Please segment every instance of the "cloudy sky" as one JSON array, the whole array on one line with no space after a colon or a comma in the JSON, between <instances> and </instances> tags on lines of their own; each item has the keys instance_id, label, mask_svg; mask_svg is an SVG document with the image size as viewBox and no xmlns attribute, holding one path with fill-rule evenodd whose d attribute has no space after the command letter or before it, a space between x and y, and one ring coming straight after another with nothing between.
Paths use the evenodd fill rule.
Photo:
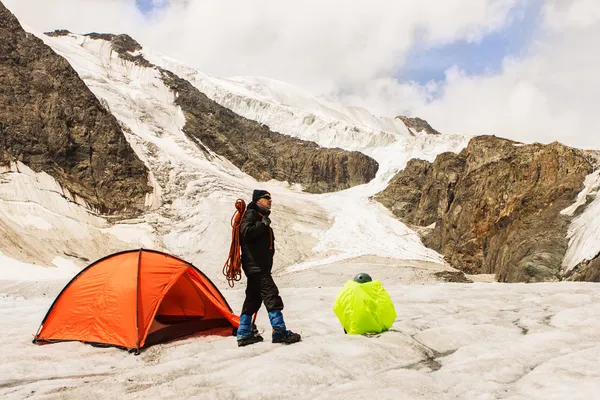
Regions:
<instances>
[{"instance_id":1,"label":"cloudy sky","mask_svg":"<svg viewBox=\"0 0 600 400\"><path fill-rule=\"evenodd\" d=\"M394 116L400 114L425 118L439 131L474 134L493 134L522 141L548 143L556 140L573 146L600 149L600 77L600 0L354 0L61 0L0 0L26 24L42 32L62 28L78 33L97 32L128 33L143 44L215 76L257 75L285 81L319 95L367 108L377 115Z\"/></svg>"}]
</instances>

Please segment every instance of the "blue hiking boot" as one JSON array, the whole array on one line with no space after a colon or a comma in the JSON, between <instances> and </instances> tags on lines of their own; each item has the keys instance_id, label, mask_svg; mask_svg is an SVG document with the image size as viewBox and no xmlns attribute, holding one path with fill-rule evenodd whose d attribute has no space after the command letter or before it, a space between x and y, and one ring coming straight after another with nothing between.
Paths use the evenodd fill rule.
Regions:
<instances>
[{"instance_id":1,"label":"blue hiking boot","mask_svg":"<svg viewBox=\"0 0 600 400\"><path fill-rule=\"evenodd\" d=\"M242 347L264 341L263 338L259 333L256 325L252 323L251 315L243 314L240 317L240 325L237 331L237 341L238 347Z\"/></svg>"},{"instance_id":2,"label":"blue hiking boot","mask_svg":"<svg viewBox=\"0 0 600 400\"><path fill-rule=\"evenodd\" d=\"M298 342L302 339L300 335L289 330L287 330L283 317L281 310L273 310L268 313L271 325L273 329L272 332L272 343L280 343L289 344Z\"/></svg>"}]
</instances>

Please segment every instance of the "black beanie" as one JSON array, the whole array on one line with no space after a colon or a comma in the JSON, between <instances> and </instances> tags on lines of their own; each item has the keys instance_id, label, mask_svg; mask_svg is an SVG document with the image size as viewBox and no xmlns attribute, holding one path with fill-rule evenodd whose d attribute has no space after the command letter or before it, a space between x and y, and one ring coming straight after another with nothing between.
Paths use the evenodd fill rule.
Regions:
<instances>
[{"instance_id":1,"label":"black beanie","mask_svg":"<svg viewBox=\"0 0 600 400\"><path fill-rule=\"evenodd\" d=\"M253 191L252 200L254 202L258 201L260 198L266 195L270 195L270 193L268 191L264 190L259 190L257 189Z\"/></svg>"}]
</instances>

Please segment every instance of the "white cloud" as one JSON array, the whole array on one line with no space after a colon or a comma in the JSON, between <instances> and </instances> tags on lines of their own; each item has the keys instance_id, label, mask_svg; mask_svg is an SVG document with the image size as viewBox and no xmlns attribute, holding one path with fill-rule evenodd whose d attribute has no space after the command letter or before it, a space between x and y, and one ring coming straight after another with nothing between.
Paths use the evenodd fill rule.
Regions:
<instances>
[{"instance_id":1,"label":"white cloud","mask_svg":"<svg viewBox=\"0 0 600 400\"><path fill-rule=\"evenodd\" d=\"M600 53L594 50L600 39L600 2L582 0L573 2L551 1L545 3L535 39L521 58L505 58L501 73L479 76L469 76L455 67L446 71L445 82L423 86L413 83L399 82L389 77L362 84L343 97L346 101L369 106L383 114L406 113L424 118L440 131L473 134L492 134L526 142L538 141L544 143L555 141L578 147L600 149L600 120L598 116L598 99L600 95Z\"/></svg>"},{"instance_id":2,"label":"white cloud","mask_svg":"<svg viewBox=\"0 0 600 400\"><path fill-rule=\"evenodd\" d=\"M134 32L136 27L143 23L143 15L136 9L135 0L46 0L42 1L36 0L0 0L11 11L19 18L20 22L40 31L51 31L57 29L66 29L79 33L86 33L95 31L114 32Z\"/></svg>"},{"instance_id":3,"label":"white cloud","mask_svg":"<svg viewBox=\"0 0 600 400\"><path fill-rule=\"evenodd\" d=\"M600 53L593 50L600 39L600 16L598 12L600 4L582 0L560 9L552 2L546 4L537 41L533 44L528 55L521 59L506 59L502 73L492 76L470 77L455 69L449 70L439 98L427 104L422 101L423 96L411 103L413 112L427 118L441 130L475 134L482 133L493 134L527 142L538 141L546 143L556 140L573 146L600 149L600 122L597 105L600 92L600 80L597 72L600 68Z\"/></svg>"},{"instance_id":4,"label":"white cloud","mask_svg":"<svg viewBox=\"0 0 600 400\"><path fill-rule=\"evenodd\" d=\"M5 4L27 23L38 30L68 29L77 32L100 31L129 34L145 45L216 76L257 75L286 81L318 95L330 95L383 115L411 114L427 118L439 131L494 134L519 140L548 142L558 140L571 145L600 148L595 105L600 86L595 70L600 66L600 54L593 51L599 38L600 4L595 0L549 0L544 3L543 21L532 45L521 59L507 59L501 74L470 77L455 68L448 70L446 82L424 86L395 80L394 74L407 60L408 49L417 44L440 45L458 40L478 41L487 33L501 28L507 21L511 7L529 0L431 0L418 2L410 0L376 0L361 2L307 0L303 2L264 0L153 0L162 6L146 19L136 10L134 0L49 0L41 3L36 0L5 0Z\"/></svg>"},{"instance_id":5,"label":"white cloud","mask_svg":"<svg viewBox=\"0 0 600 400\"><path fill-rule=\"evenodd\" d=\"M198 67L208 73L221 76L240 75L259 75L287 81L317 93L327 93L349 84L355 84L388 75L402 63L406 51L418 37L430 43L445 43L461 38L476 40L485 33L502 25L508 11L518 0L430 0L417 2L410 0L374 0L367 2L336 0L306 0L302 2L286 0L203 0L171 1L169 7L162 7L144 23L140 22L141 14L135 11L135 0L126 0L5 0L9 8L37 30L51 30L59 27L82 33L93 30L129 33L142 43L179 60ZM153 0L164 6L165 0Z\"/></svg>"},{"instance_id":6,"label":"white cloud","mask_svg":"<svg viewBox=\"0 0 600 400\"><path fill-rule=\"evenodd\" d=\"M418 2L379 0L360 2L308 0L302 2L292 1L257 0L249 2L244 0L188 1L187 6L175 5L155 15L151 29L143 30L144 39L159 51L168 52L174 58L197 66L208 73L222 76L239 75L258 75L283 80L317 93L328 93L350 84L367 81L383 75L388 75L402 63L405 52L414 42L417 32L423 32L429 42L447 42L460 38L476 38L484 32L501 26L508 9L516 0L457 0L441 2L434 0Z\"/></svg>"},{"instance_id":7,"label":"white cloud","mask_svg":"<svg viewBox=\"0 0 600 400\"><path fill-rule=\"evenodd\" d=\"M574 0L576 1L559 2L555 1L546 5L546 21L548 26L554 29L570 28L573 27L586 28L592 26L600 21L600 6L596 0Z\"/></svg>"}]
</instances>

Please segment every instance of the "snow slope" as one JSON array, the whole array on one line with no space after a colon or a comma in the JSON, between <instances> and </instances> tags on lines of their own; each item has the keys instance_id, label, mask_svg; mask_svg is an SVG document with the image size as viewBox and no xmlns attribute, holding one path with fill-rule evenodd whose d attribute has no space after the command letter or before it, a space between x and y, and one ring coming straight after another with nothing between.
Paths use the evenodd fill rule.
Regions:
<instances>
[{"instance_id":1,"label":"snow slope","mask_svg":"<svg viewBox=\"0 0 600 400\"><path fill-rule=\"evenodd\" d=\"M377 117L362 108L351 107L317 98L289 84L271 79L254 77L218 78L207 75L198 70L189 67L149 49L145 49L140 53L152 63L172 71L190 82L211 99L245 117L264 123L276 131L315 142L326 147L339 147L351 150L357 150L367 145L375 146L389 144L395 141L397 136L409 136L408 130L400 120Z\"/></svg>"},{"instance_id":2,"label":"snow slope","mask_svg":"<svg viewBox=\"0 0 600 400\"><path fill-rule=\"evenodd\" d=\"M400 120L376 117L361 108L346 106L318 99L288 84L264 78L242 77L227 79L212 77L148 49L139 52L152 63L172 71L187 80L214 101L247 118L263 123L276 131L305 140L312 141L324 147L336 147L351 151L355 150L360 151L376 159L381 164L377 182L385 184L411 158L417 157L431 161L441 152L450 151L459 152L468 142L471 136L459 135L450 135L432 136L421 133L414 137Z\"/></svg>"},{"instance_id":3,"label":"snow slope","mask_svg":"<svg viewBox=\"0 0 600 400\"><path fill-rule=\"evenodd\" d=\"M380 204L371 200L372 196L385 188L389 180L413 157L433 161L438 154L447 151L461 151L471 137L460 135L412 135L400 120L376 117L366 110L319 99L288 84L264 78L240 77L226 79L212 77L148 49L139 52L151 62L184 77L213 100L243 116L268 125L271 129L325 146L361 151L377 160L381 168L373 182L336 193L314 195L302 193L299 189L280 182L258 183L222 158L207 159L181 131L185 121L182 111L174 103L174 94L163 84L157 71L122 60L111 49L110 43L74 34L65 37L51 38L28 28L69 61L86 83L126 128L127 139L150 170L155 192L149 203L156 209L141 220L127 225L135 245L151 243L155 247L171 251L215 273L220 270L228 249L230 217L235 199L241 197L247 200L253 188L263 187L275 193L274 217L279 249L276 270L290 272L364 256L375 255L396 260L419 260L444 264L440 256L422 245L416 233L397 220ZM563 264L566 271L583 260L593 258L600 250L593 222L597 213L594 203L573 224L569 233L570 247ZM28 223L18 225L34 238L44 220L32 215ZM24 260L49 264L52 258L29 257ZM59 248L52 257L68 254ZM0 221L12 221L9 216L4 216ZM10 256L24 258L13 252Z\"/></svg>"},{"instance_id":4,"label":"snow slope","mask_svg":"<svg viewBox=\"0 0 600 400\"><path fill-rule=\"evenodd\" d=\"M582 262L591 260L600 254L600 196L598 196L600 189L600 170L586 177L585 187L579 195L577 202L567 209L562 211L563 214L572 216L580 205L584 205L590 196L593 198L582 214L576 217L572 222L568 232L569 246L562 264L564 272L568 272Z\"/></svg>"},{"instance_id":5,"label":"snow slope","mask_svg":"<svg viewBox=\"0 0 600 400\"><path fill-rule=\"evenodd\" d=\"M371 183L339 193L313 196L318 205L326 209L327 214L333 216L334 222L331 228L318 236L319 242L312 250L317 253L317 260L310 260L288 267L292 271L369 254L376 254L397 259L417 259L442 261L440 257L431 251L418 249L420 241L411 230L391 216L389 212L379 204L370 200L371 196L385 188L389 180L415 156L432 162L438 154L447 151L460 151L468 142L469 137L461 135L430 136L423 134L413 137L401 121L375 117L362 109L343 106L317 99L306 93L285 83L264 78L244 78L222 79L209 76L145 48L141 53L151 62L179 74L216 102L247 118L266 124L273 130L306 140L313 141L322 146L361 151L377 160L380 166L377 176Z\"/></svg>"},{"instance_id":6,"label":"snow slope","mask_svg":"<svg viewBox=\"0 0 600 400\"><path fill-rule=\"evenodd\" d=\"M333 302L342 284L337 287L282 289L286 304L286 321L290 327L302 333L303 342L289 346L272 344L268 341L242 348L237 347L235 339L220 330L151 347L138 356L113 348L102 349L74 342L36 346L30 339L62 285L6 283L0 281L0 330L0 395L3 399L42 398L80 399L84 398L239 399L483 399L540 400L561 399L584 400L596 398L600 380L600 340L600 294L597 285L586 283L512 284L482 284L386 285L398 313L393 329L376 338L344 334L333 312ZM231 306L238 310L243 300L243 289L226 294ZM268 331L267 314L259 311L257 322L259 329Z\"/></svg>"},{"instance_id":7,"label":"snow slope","mask_svg":"<svg viewBox=\"0 0 600 400\"><path fill-rule=\"evenodd\" d=\"M273 129L324 145L359 150L374 157L380 164L380 171L371 183L340 192L320 195L307 194L285 183L273 182L260 183L240 171L226 160L219 158L208 160L182 132L185 121L182 111L174 103L174 95L162 82L156 70L135 65L118 57L108 42L77 35L53 38L38 34L52 48L67 59L92 91L126 128L126 135L133 148L150 169L156 196L151 200L156 209L143 217L142 226L151 226L155 236L163 248L193 262L212 276L219 275L229 247L230 235L230 220L236 198L248 199L254 187L265 187L274 194L274 226L279 250L275 268L281 272L286 268L292 271L366 255L372 255L399 260L420 260L438 263L442 269L447 269L439 255L421 244L417 234L395 219L384 207L369 198L385 187L388 180L414 156L432 160L441 152L461 149L469 139L462 136L412 136L396 121L375 118L358 109L333 105L297 92L280 83L269 89L250 84L248 79L228 80L208 79L213 88L200 86L201 90L244 116L252 118L250 110L269 103L272 107L263 113L263 121ZM179 73L185 68L155 53L143 51L149 60ZM295 130L306 113L312 113L316 121L302 130ZM286 100L280 92L288 90L287 102L296 97L296 106L303 104L304 109L296 109L276 102ZM223 103L223 98L229 98L231 103ZM241 105L251 103L245 110ZM363 126L351 125L359 121ZM192 80L196 85L203 80Z\"/></svg>"},{"instance_id":8,"label":"snow slope","mask_svg":"<svg viewBox=\"0 0 600 400\"><path fill-rule=\"evenodd\" d=\"M148 224L137 223L133 229L127 220L114 225L90 211L83 200L74 197L47 173L36 173L22 163L18 162L8 167L0 167L0 251L4 256L19 259L28 264L32 263L43 266L56 265L56 260L66 260L79 268L88 264L92 260L127 247L156 247L161 245L153 236L152 229ZM13 271L9 263L0 260L0 279L13 276L26 268L22 265L17 266L18 271ZM46 273L31 274L30 279L37 279Z\"/></svg>"}]
</instances>

